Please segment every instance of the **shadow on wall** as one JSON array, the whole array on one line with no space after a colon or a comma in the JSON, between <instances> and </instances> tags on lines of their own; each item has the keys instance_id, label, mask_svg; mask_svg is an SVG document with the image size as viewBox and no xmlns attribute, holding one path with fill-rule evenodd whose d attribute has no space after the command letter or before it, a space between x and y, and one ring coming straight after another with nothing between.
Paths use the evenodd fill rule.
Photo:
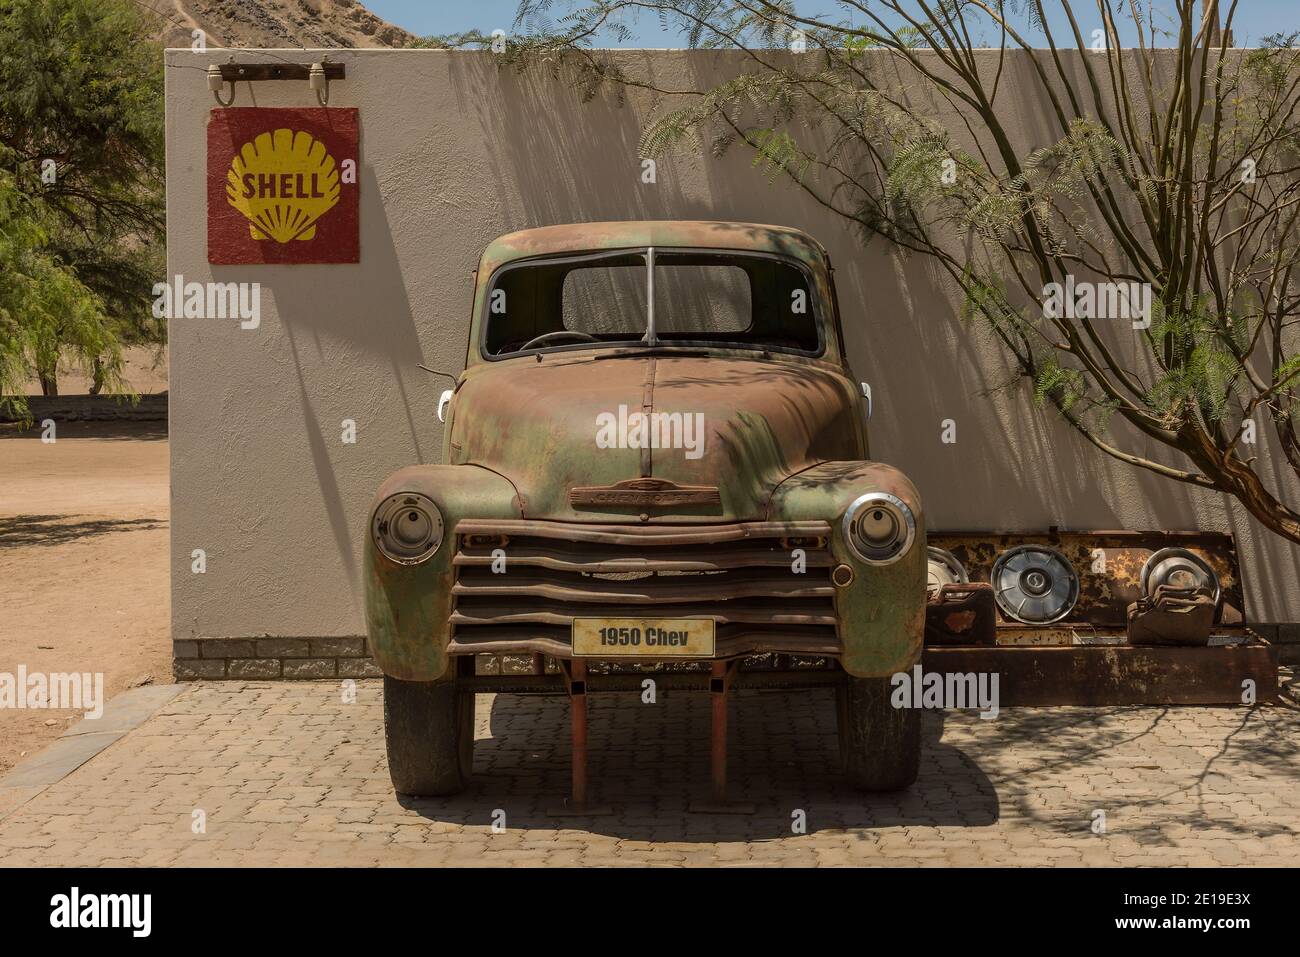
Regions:
<instances>
[{"instance_id":1,"label":"shadow on wall","mask_svg":"<svg viewBox=\"0 0 1300 957\"><path fill-rule=\"evenodd\" d=\"M376 426L387 389L395 388L400 396L410 451L400 453L405 459L423 463L433 444L425 413L408 392L407 377L428 375L417 368L422 355L416 322L380 189L370 164L361 165L363 265L305 266L277 271L269 287L288 348L284 383L296 393L323 510L351 588L354 607L361 608L360 550L364 541L370 494L390 472L387 456L363 453L341 441L343 420L354 420L359 434L378 435ZM315 308L319 269L355 270L357 282L331 284L330 309ZM376 377L373 364L356 362L348 356L379 350L390 372ZM366 489L364 501L344 501L344 487ZM384 431L399 438L401 421L386 423ZM384 301L384 316L374 317L374 303ZM221 280L222 267L213 267L214 277ZM357 322L358 317L372 317L372 322ZM341 482L339 472L352 473ZM375 327L382 321L382 335Z\"/></svg>"},{"instance_id":2,"label":"shadow on wall","mask_svg":"<svg viewBox=\"0 0 1300 957\"><path fill-rule=\"evenodd\" d=\"M609 90L583 105L579 95L548 75L499 69L487 58L454 59L449 75L459 104L493 146L489 161L490 177L499 197L517 197L517 207L502 210L509 229L578 221L675 218L750 221L802 227L827 246L835 263L849 357L858 378L871 383L873 392L872 454L901 468L919 485L933 528L959 529L1071 527L1219 528L1237 534L1252 616L1260 621L1285 617L1282 584L1300 574L1300 551L1262 529L1226 496L1204 492L1107 459L1048 410L1035 406L1027 384L1018 380L993 335L960 319L949 278L920 257L903 259L878 240L866 248L844 219L813 205L796 185L768 182L738 149L721 157L676 154L659 160L656 184L642 183L638 142L641 122L654 109L649 97L633 93L625 103ZM691 74L664 85L700 88L725 76L735 60L700 52L689 59ZM1021 111L1033 126L1022 131L1034 145L1057 139L1047 122L1050 101L1041 93ZM1176 457L1135 432L1120 437L1121 446L1175 465ZM631 53L627 67L653 75L656 63L650 55ZM940 441L945 419L956 423L956 443ZM1276 488L1294 487L1294 478L1275 466Z\"/></svg>"}]
</instances>

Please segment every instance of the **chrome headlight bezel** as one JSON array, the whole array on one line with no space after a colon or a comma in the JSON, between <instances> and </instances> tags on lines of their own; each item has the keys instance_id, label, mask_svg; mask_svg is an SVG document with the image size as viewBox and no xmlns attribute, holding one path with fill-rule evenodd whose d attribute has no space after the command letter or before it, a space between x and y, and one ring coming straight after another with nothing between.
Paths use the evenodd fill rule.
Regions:
<instances>
[{"instance_id":1,"label":"chrome headlight bezel","mask_svg":"<svg viewBox=\"0 0 1300 957\"><path fill-rule=\"evenodd\" d=\"M425 562L437 553L445 536L445 527L440 510L428 496L415 492L404 492L391 495L384 499L375 510L371 522L372 538L377 548L388 560L401 565L415 565ZM416 513L427 521L427 530L416 519L413 523L420 534L405 541L397 533L398 522L404 517L402 512Z\"/></svg>"},{"instance_id":2,"label":"chrome headlight bezel","mask_svg":"<svg viewBox=\"0 0 1300 957\"><path fill-rule=\"evenodd\" d=\"M911 549L916 537L916 523L911 509L898 497L886 492L870 492L857 497L845 511L842 523L843 537L856 558L866 564L879 566L892 564L897 561ZM888 548L873 548L859 538L856 522L868 507L886 510L894 520L897 530Z\"/></svg>"}]
</instances>

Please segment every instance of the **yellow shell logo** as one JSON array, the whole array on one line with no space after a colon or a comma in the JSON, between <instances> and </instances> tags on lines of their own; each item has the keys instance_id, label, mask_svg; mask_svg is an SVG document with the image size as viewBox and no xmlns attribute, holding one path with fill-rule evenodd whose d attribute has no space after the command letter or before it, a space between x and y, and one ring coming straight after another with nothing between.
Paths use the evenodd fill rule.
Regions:
<instances>
[{"instance_id":1,"label":"yellow shell logo","mask_svg":"<svg viewBox=\"0 0 1300 957\"><path fill-rule=\"evenodd\" d=\"M316 221L337 204L340 196L340 176L334 160L323 145L307 132L279 129L271 133L263 133L244 145L233 159L227 175L226 192L229 203L249 220L252 238L258 240L272 239L281 244L297 240L310 240L316 236Z\"/></svg>"}]
</instances>

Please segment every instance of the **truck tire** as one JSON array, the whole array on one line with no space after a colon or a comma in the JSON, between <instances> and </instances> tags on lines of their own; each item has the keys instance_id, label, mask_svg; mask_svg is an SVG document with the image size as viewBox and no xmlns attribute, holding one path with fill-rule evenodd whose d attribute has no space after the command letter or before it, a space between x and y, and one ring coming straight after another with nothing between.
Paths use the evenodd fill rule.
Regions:
<instances>
[{"instance_id":1,"label":"truck tire","mask_svg":"<svg viewBox=\"0 0 1300 957\"><path fill-rule=\"evenodd\" d=\"M474 694L461 691L455 678L436 682L412 682L384 676L384 715L386 746L391 779L397 793L412 796L439 796L455 794L464 787L472 768Z\"/></svg>"},{"instance_id":2,"label":"truck tire","mask_svg":"<svg viewBox=\"0 0 1300 957\"><path fill-rule=\"evenodd\" d=\"M846 674L843 684L837 689L839 745L846 779L856 788L866 791L881 792L903 790L914 782L918 774L921 748L920 710L913 708L894 708L890 701L892 689L888 678L858 678Z\"/></svg>"}]
</instances>

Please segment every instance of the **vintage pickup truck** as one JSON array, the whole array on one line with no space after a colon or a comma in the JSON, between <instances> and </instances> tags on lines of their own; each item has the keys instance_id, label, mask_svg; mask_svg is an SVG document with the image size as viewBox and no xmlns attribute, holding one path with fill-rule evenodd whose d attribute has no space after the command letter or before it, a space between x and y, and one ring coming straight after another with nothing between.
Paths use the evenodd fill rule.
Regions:
<instances>
[{"instance_id":1,"label":"vintage pickup truck","mask_svg":"<svg viewBox=\"0 0 1300 957\"><path fill-rule=\"evenodd\" d=\"M927 584L926 530L917 491L897 469L868 460L869 390L849 371L829 257L820 243L796 229L737 223L655 221L582 224L531 229L501 237L485 250L478 270L466 363L445 405L444 464L406 466L382 484L371 512L365 569L369 646L383 673L388 760L395 789L410 795L448 794L463 787L472 756L475 655L532 655L542 674L560 669L572 692L596 661L640 667L659 662L696 662L725 681L729 666L754 656L823 658L834 672L844 770L854 784L869 791L905 788L917 775L921 739L917 710L891 706L890 675L910 669L921 656Z\"/></svg>"}]
</instances>

